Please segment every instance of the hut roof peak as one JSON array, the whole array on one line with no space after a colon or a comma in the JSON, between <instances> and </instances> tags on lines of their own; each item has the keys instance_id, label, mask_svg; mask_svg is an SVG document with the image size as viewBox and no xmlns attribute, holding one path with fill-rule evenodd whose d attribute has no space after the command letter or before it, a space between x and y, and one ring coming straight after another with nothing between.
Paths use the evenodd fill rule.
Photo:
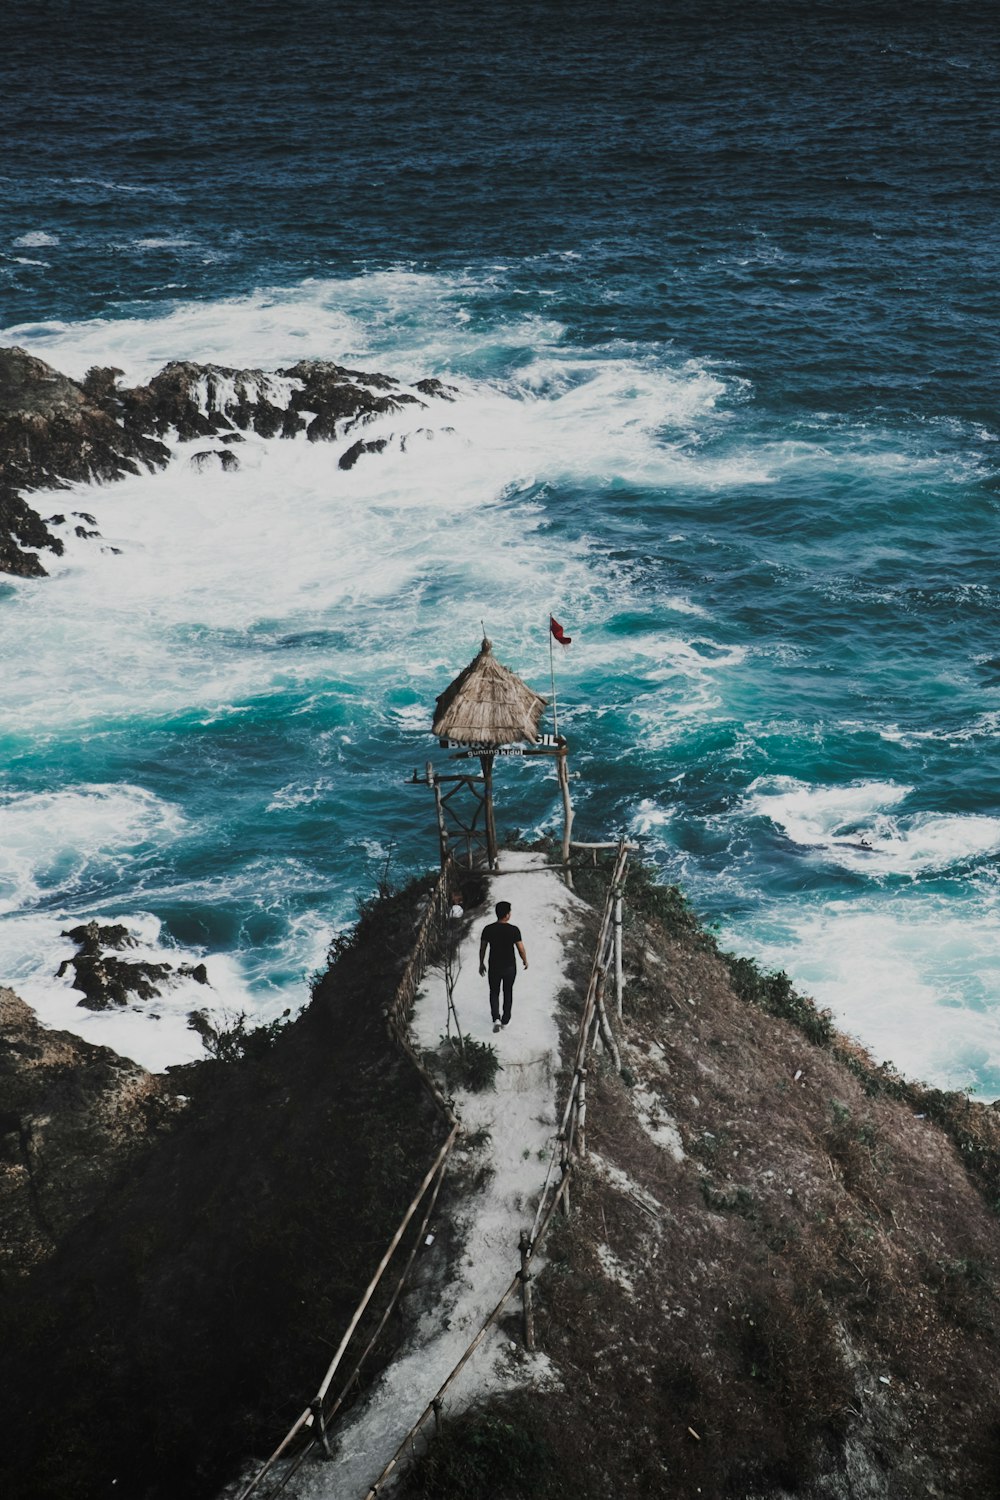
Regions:
<instances>
[{"instance_id":1,"label":"hut roof peak","mask_svg":"<svg viewBox=\"0 0 1000 1500\"><path fill-rule=\"evenodd\" d=\"M492 642L484 636L478 654L437 699L433 728L435 736L467 744L498 746L524 740L534 743L538 738L538 724L546 701L492 654Z\"/></svg>"}]
</instances>

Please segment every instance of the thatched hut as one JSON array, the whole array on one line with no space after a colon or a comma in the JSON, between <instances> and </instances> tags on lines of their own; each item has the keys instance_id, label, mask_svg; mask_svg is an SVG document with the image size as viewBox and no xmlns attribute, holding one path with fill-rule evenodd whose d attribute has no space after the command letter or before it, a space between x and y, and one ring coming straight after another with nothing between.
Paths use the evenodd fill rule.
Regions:
<instances>
[{"instance_id":1,"label":"thatched hut","mask_svg":"<svg viewBox=\"0 0 1000 1500\"><path fill-rule=\"evenodd\" d=\"M492 655L492 643L484 637L479 653L437 699L432 732L441 740L473 746L498 747L524 741L535 743L539 740L538 724L547 701Z\"/></svg>"}]
</instances>

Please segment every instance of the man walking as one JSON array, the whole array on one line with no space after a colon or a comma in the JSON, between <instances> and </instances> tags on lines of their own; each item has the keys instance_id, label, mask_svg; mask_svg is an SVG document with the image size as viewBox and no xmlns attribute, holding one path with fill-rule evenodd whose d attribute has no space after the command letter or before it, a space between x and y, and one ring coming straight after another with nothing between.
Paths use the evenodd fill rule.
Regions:
<instances>
[{"instance_id":1,"label":"man walking","mask_svg":"<svg viewBox=\"0 0 1000 1500\"><path fill-rule=\"evenodd\" d=\"M497 920L484 928L481 937L479 959L480 975L487 975L486 952L489 947L489 994L494 1034L510 1023L513 985L516 977L516 953L520 955L524 970L529 966L520 930L510 922L511 904L502 900L494 906ZM503 992L503 1010L501 1015L499 1002L501 987Z\"/></svg>"}]
</instances>

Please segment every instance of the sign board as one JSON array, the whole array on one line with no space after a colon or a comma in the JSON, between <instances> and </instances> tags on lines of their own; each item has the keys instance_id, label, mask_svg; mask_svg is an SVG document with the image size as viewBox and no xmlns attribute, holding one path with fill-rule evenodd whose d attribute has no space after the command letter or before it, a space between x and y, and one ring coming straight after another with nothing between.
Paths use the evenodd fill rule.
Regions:
<instances>
[{"instance_id":1,"label":"sign board","mask_svg":"<svg viewBox=\"0 0 1000 1500\"><path fill-rule=\"evenodd\" d=\"M441 749L451 749L467 751L472 754L487 754L500 756L523 755L525 751L525 746L505 746L499 747L491 744L443 739L439 741ZM549 747L554 748L559 743L554 735L547 733L538 737L528 748Z\"/></svg>"}]
</instances>

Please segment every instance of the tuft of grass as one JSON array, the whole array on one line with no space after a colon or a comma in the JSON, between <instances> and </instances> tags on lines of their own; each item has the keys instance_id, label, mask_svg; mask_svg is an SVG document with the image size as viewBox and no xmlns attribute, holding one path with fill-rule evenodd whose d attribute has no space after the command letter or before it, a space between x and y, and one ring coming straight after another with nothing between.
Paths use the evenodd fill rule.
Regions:
<instances>
[{"instance_id":1,"label":"tuft of grass","mask_svg":"<svg viewBox=\"0 0 1000 1500\"><path fill-rule=\"evenodd\" d=\"M278 1019L255 1026L250 1025L248 1013L243 1010L233 1015L226 1012L218 1023L214 1022L206 1009L190 1011L186 1025L199 1035L209 1057L225 1063L234 1063L248 1059L258 1061L272 1048L288 1021L291 1011L287 1008Z\"/></svg>"},{"instance_id":2,"label":"tuft of grass","mask_svg":"<svg viewBox=\"0 0 1000 1500\"><path fill-rule=\"evenodd\" d=\"M400 1493L408 1497L428 1497L433 1500L461 1496L463 1500L495 1500L498 1495L541 1497L551 1494L554 1456L548 1442L525 1426L488 1413L472 1411L445 1425L440 1435L404 1477Z\"/></svg>"},{"instance_id":3,"label":"tuft of grass","mask_svg":"<svg viewBox=\"0 0 1000 1500\"><path fill-rule=\"evenodd\" d=\"M835 1035L831 1013L817 1008L813 1002L795 991L787 974L783 971L767 973L751 958L722 953L721 957L727 966L734 990L741 999L773 1015L791 1022L815 1045L827 1046Z\"/></svg>"},{"instance_id":4,"label":"tuft of grass","mask_svg":"<svg viewBox=\"0 0 1000 1500\"><path fill-rule=\"evenodd\" d=\"M495 1048L466 1034L462 1039L462 1047L442 1036L442 1043L445 1047L443 1060L447 1079L451 1087L463 1087L472 1092L482 1092L495 1089L496 1075L502 1068Z\"/></svg>"},{"instance_id":5,"label":"tuft of grass","mask_svg":"<svg viewBox=\"0 0 1000 1500\"><path fill-rule=\"evenodd\" d=\"M656 869L631 856L626 871L623 914L626 927L631 927L637 918L657 920L669 938L692 938L711 942L679 886L659 883ZM573 861L574 887L578 895L598 908L602 905L607 893L615 856L609 851L602 853L596 866L586 857Z\"/></svg>"}]
</instances>

